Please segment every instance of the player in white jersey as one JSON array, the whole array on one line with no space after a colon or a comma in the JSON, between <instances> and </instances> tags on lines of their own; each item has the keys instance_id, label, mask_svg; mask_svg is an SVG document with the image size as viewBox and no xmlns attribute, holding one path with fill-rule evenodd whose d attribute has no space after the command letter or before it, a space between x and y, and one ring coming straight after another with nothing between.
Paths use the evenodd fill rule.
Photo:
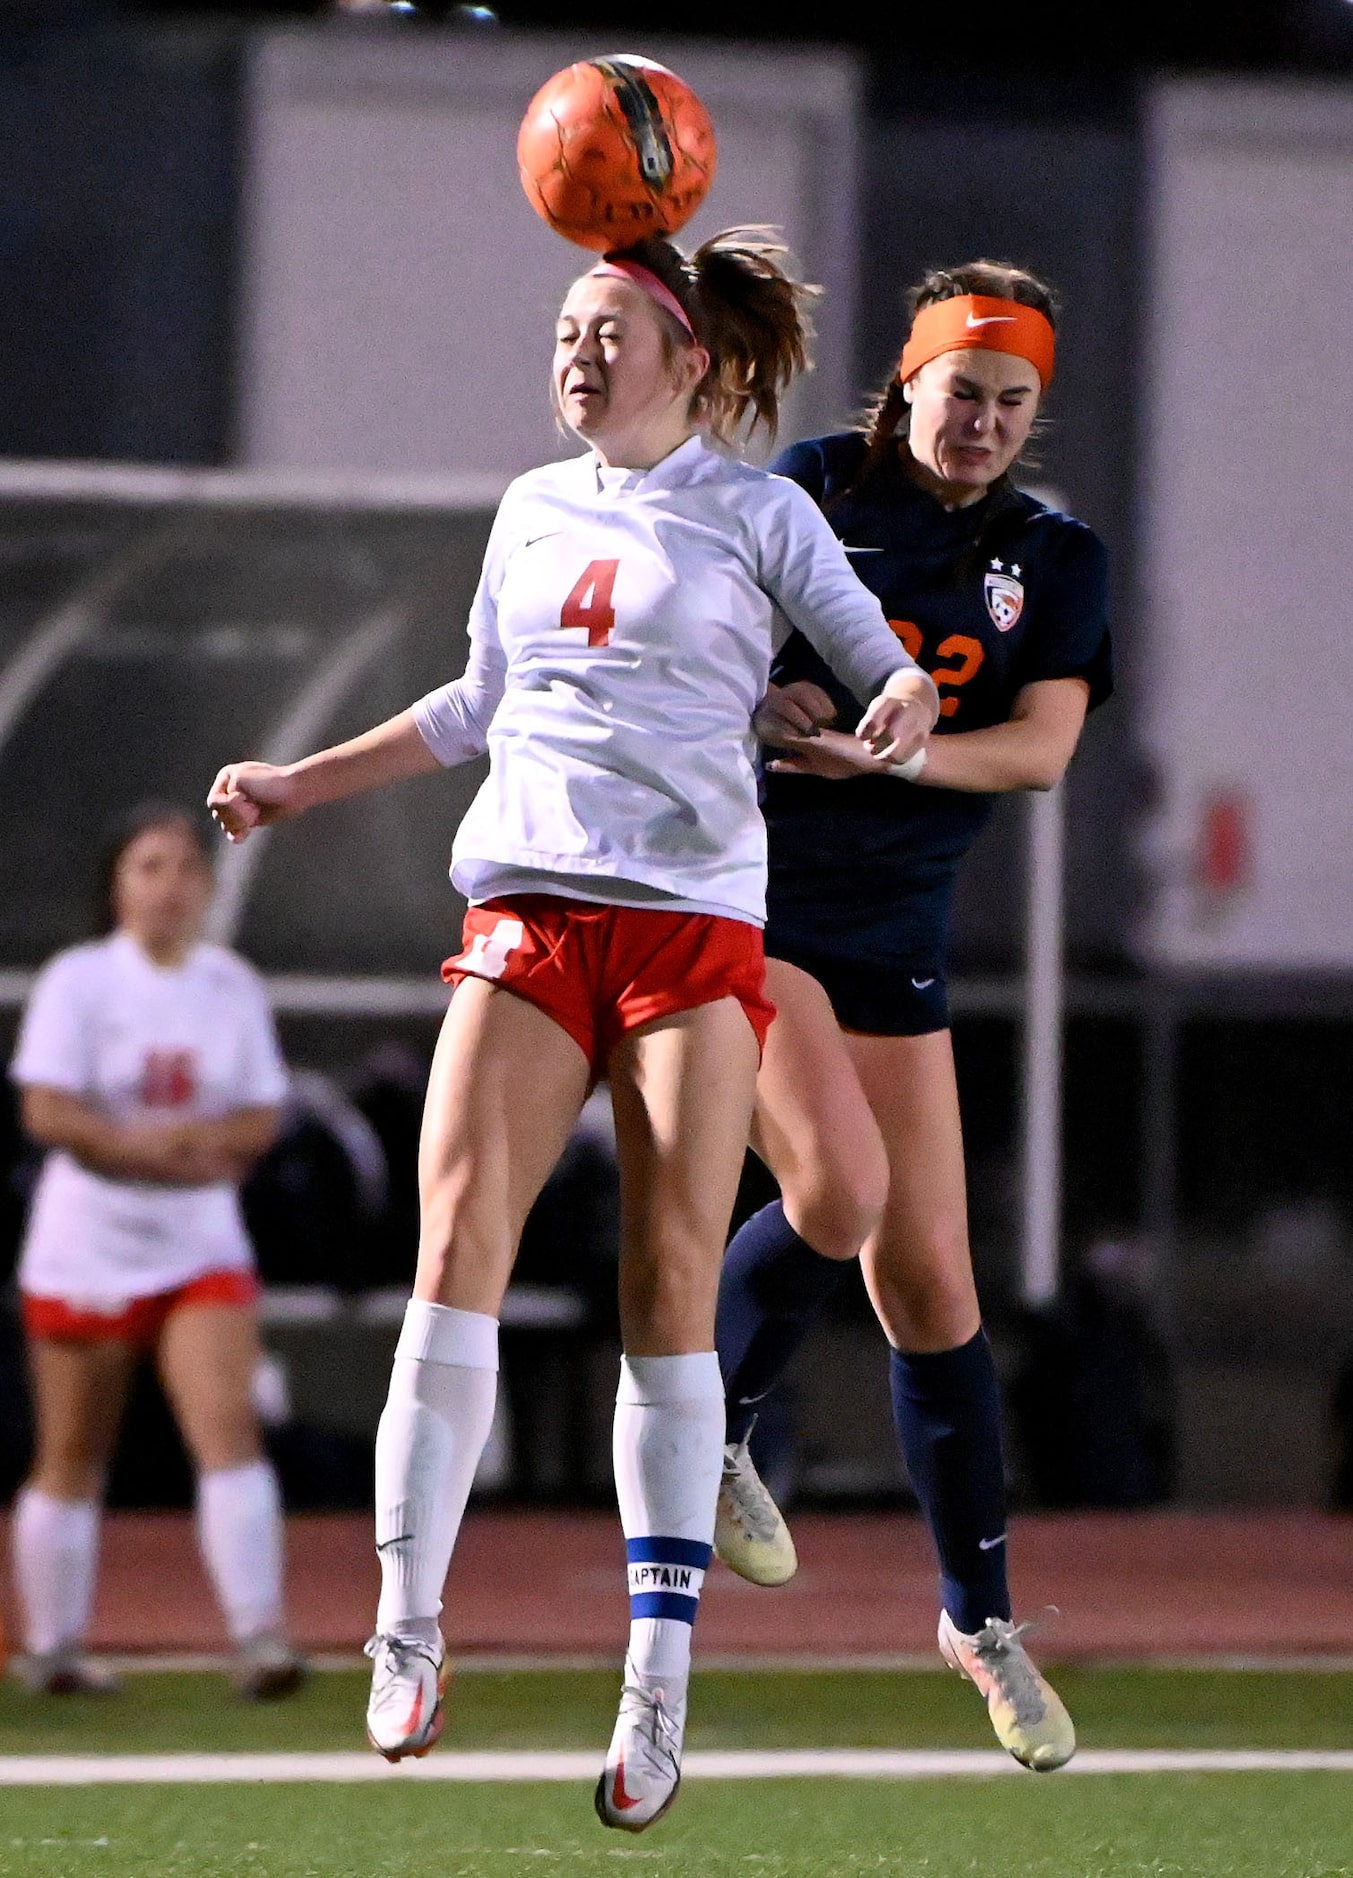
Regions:
<instances>
[{"instance_id":1,"label":"player in white jersey","mask_svg":"<svg viewBox=\"0 0 1353 1878\"><path fill-rule=\"evenodd\" d=\"M302 1672L283 1635L281 1525L277 1483L261 1448L250 1390L259 1355L254 1268L237 1198L238 1183L272 1139L287 1083L262 985L242 959L199 938L213 879L200 828L183 810L149 804L130 815L109 852L104 937L60 953L41 970L28 1002L9 1074L19 1086L26 1129L49 1150L30 1207L18 1274L33 1382L36 1440L33 1467L16 1501L11 1540L28 1650L20 1670L34 1689L59 1694L109 1686L109 1677L82 1652L94 1591L102 1485L134 1367L150 1349L197 1472L198 1539L237 1653L232 1676L240 1693L253 1697L290 1693Z\"/></svg>"},{"instance_id":2,"label":"player in white jersey","mask_svg":"<svg viewBox=\"0 0 1353 1878\"><path fill-rule=\"evenodd\" d=\"M692 1624L711 1547L722 1454L722 1392L712 1321L725 1232L742 1164L761 1042L773 1013L763 991L765 836L757 802L751 726L774 648L794 624L868 706L859 735L903 759L923 744L939 708L933 687L901 649L816 507L796 486L739 463L721 450L747 415L774 427L780 393L805 360L803 293L753 231L731 231L686 260L665 241L607 259L573 284L558 319L552 381L558 413L589 453L521 477L505 496L487 549L464 676L363 737L285 768L240 763L220 772L209 801L234 839L262 822L489 750L491 772L454 840L452 877L471 902L462 950L444 969L457 986L433 1061L423 1128L420 1262L377 1441L377 1548L383 1571L367 1732L388 1759L427 1752L442 1728L441 1589L495 1401L498 1315L522 1225L595 1079L610 1079L622 1176L621 1317L625 1350L615 1418L614 1466L629 1563L631 1629L619 1718L596 1796L604 1824L640 1831L668 1808L678 1788Z\"/></svg>"}]
</instances>

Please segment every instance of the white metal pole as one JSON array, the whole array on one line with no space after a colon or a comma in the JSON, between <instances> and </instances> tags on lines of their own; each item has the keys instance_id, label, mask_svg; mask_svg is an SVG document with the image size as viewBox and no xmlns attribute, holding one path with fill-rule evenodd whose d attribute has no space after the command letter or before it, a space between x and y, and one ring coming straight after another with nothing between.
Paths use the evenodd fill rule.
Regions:
<instances>
[{"instance_id":1,"label":"white metal pole","mask_svg":"<svg viewBox=\"0 0 1353 1878\"><path fill-rule=\"evenodd\" d=\"M1022 1061L1022 1174L1021 1293L1026 1304L1038 1308L1054 1302L1059 1290L1062 1183L1062 1039L1064 1004L1063 915L1065 812L1063 787L1029 794L1028 803L1027 892L1025 959L1026 987Z\"/></svg>"}]
</instances>

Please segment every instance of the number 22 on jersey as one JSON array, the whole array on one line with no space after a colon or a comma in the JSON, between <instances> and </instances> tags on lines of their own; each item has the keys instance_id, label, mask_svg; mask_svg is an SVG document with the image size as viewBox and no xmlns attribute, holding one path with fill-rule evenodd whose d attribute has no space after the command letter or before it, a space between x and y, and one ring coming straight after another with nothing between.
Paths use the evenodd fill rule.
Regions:
<instances>
[{"instance_id":1,"label":"number 22 on jersey","mask_svg":"<svg viewBox=\"0 0 1353 1878\"><path fill-rule=\"evenodd\" d=\"M941 641L935 652L935 658L956 658L959 662L953 666L931 665L925 667L937 686L959 687L968 683L976 674L985 660L985 649L979 640L964 634L951 634ZM889 619L888 625L914 659L920 664L924 648L924 638L918 626L913 621ZM942 697L940 708L942 716L951 717L957 713L960 701L957 696Z\"/></svg>"},{"instance_id":2,"label":"number 22 on jersey","mask_svg":"<svg viewBox=\"0 0 1353 1878\"><path fill-rule=\"evenodd\" d=\"M607 644L615 624L615 612L612 603L613 590L619 566L619 559L590 561L564 602L560 617L560 629L586 629L588 646L602 646Z\"/></svg>"}]
</instances>

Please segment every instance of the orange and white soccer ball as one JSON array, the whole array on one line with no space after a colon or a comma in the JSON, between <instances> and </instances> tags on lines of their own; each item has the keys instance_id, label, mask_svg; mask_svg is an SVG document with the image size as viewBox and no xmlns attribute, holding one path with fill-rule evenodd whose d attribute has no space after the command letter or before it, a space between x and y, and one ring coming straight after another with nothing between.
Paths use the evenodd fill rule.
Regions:
<instances>
[{"instance_id":1,"label":"orange and white soccer ball","mask_svg":"<svg viewBox=\"0 0 1353 1878\"><path fill-rule=\"evenodd\" d=\"M716 170L716 139L707 111L687 84L664 66L627 53L577 63L554 75L534 97L522 121L516 151L526 196L541 217L565 238L597 252L628 247L648 235L673 235L696 213L711 186Z\"/></svg>"}]
</instances>

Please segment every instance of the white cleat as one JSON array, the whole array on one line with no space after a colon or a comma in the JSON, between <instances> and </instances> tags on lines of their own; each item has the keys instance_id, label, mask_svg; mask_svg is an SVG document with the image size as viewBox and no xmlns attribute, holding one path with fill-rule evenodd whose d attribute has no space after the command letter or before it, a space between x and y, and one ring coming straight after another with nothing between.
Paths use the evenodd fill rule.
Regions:
<instances>
[{"instance_id":1,"label":"white cleat","mask_svg":"<svg viewBox=\"0 0 1353 1878\"><path fill-rule=\"evenodd\" d=\"M1072 1758L1076 1745L1075 1730L1065 1706L1031 1661L1020 1638L1022 1629L1003 1619L991 1618L977 1634L960 1633L946 1612L941 1614L938 1635L939 1650L947 1663L975 1684L985 1700L992 1726L1002 1746L1020 1763L1034 1772L1054 1771Z\"/></svg>"},{"instance_id":2,"label":"white cleat","mask_svg":"<svg viewBox=\"0 0 1353 1878\"><path fill-rule=\"evenodd\" d=\"M617 1723L595 1795L595 1809L603 1825L635 1833L643 1831L667 1812L677 1797L681 1777L680 1764L686 1712L686 1688L684 1678L679 1688L650 1677L624 1683Z\"/></svg>"},{"instance_id":3,"label":"white cleat","mask_svg":"<svg viewBox=\"0 0 1353 1878\"><path fill-rule=\"evenodd\" d=\"M244 1640L237 1649L230 1675L235 1690L242 1700L259 1701L281 1699L296 1693L306 1681L306 1665L281 1636L271 1633L263 1633Z\"/></svg>"},{"instance_id":4,"label":"white cleat","mask_svg":"<svg viewBox=\"0 0 1353 1878\"><path fill-rule=\"evenodd\" d=\"M14 1659L13 1673L32 1693L50 1695L105 1695L119 1692L122 1686L119 1677L105 1665L84 1653L77 1645L67 1644L45 1653L33 1653Z\"/></svg>"},{"instance_id":5,"label":"white cleat","mask_svg":"<svg viewBox=\"0 0 1353 1878\"><path fill-rule=\"evenodd\" d=\"M783 1517L756 1470L744 1441L725 1446L723 1469L717 1502L714 1549L724 1563L746 1580L765 1587L781 1586L797 1572L798 1562L794 1543Z\"/></svg>"},{"instance_id":6,"label":"white cleat","mask_svg":"<svg viewBox=\"0 0 1353 1878\"><path fill-rule=\"evenodd\" d=\"M367 1737L373 1747L391 1763L406 1757L422 1758L436 1744L444 1724L443 1697L448 1677L444 1641L439 1637L438 1646L377 1634L365 1645L365 1654L373 1659L373 1680L366 1718Z\"/></svg>"}]
</instances>

